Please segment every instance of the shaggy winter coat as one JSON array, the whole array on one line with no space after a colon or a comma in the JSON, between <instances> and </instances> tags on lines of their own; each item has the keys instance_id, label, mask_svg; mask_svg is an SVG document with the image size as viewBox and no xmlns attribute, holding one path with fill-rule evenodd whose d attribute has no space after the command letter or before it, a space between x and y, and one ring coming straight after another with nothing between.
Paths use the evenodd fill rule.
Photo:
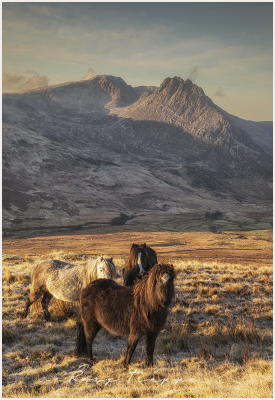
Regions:
<instances>
[{"instance_id":1,"label":"shaggy winter coat","mask_svg":"<svg viewBox=\"0 0 275 400\"><path fill-rule=\"evenodd\" d=\"M160 331L164 326L167 316L168 308L174 296L174 280L176 276L173 265L157 264L149 271L141 281L134 286L130 287L121 286L111 280L98 280L90 283L86 288L82 290L80 297L80 304L81 322L78 328L78 333L75 354L78 355L86 351L92 363L93 360L92 347L93 341L99 330L103 327L111 333L128 337L128 345L124 365L127 366L139 340L145 335L146 353L146 365L153 365L153 355L156 339Z\"/></svg>"}]
</instances>

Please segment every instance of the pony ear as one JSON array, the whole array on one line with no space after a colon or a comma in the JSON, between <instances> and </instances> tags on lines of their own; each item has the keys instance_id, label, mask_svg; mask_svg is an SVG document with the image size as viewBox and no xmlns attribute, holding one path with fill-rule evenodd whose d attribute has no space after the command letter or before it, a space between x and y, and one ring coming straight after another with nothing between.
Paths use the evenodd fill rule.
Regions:
<instances>
[{"instance_id":1,"label":"pony ear","mask_svg":"<svg viewBox=\"0 0 275 400\"><path fill-rule=\"evenodd\" d=\"M103 261L103 256L101 254L100 261Z\"/></svg>"},{"instance_id":2,"label":"pony ear","mask_svg":"<svg viewBox=\"0 0 275 400\"><path fill-rule=\"evenodd\" d=\"M140 246L138 245L134 243L133 242L131 249L138 247Z\"/></svg>"}]
</instances>

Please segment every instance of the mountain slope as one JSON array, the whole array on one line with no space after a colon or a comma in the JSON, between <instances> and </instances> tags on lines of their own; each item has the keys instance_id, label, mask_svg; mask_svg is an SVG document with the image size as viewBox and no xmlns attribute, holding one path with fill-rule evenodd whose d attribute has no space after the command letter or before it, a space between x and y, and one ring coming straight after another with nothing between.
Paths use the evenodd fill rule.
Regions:
<instances>
[{"instance_id":1,"label":"mountain slope","mask_svg":"<svg viewBox=\"0 0 275 400\"><path fill-rule=\"evenodd\" d=\"M273 155L273 122L257 122L244 120L240 118L230 114L218 107L217 107L226 117L228 119L235 125L239 127L249 135L253 141L259 145L265 152L271 156Z\"/></svg>"},{"instance_id":2,"label":"mountain slope","mask_svg":"<svg viewBox=\"0 0 275 400\"><path fill-rule=\"evenodd\" d=\"M258 141L254 140L257 125L251 134L245 128L250 125L231 116L219 108L206 96L201 88L179 78L167 78L159 88L149 87L132 88L121 79L111 76L99 76L87 81L76 82L13 94L3 95L3 227L6 232L23 229L84 224L104 216L108 220L122 212L135 215L142 213L175 213L216 208L241 201L251 202L271 200L272 156L265 148L266 143L262 143L258 133Z\"/></svg>"}]
</instances>

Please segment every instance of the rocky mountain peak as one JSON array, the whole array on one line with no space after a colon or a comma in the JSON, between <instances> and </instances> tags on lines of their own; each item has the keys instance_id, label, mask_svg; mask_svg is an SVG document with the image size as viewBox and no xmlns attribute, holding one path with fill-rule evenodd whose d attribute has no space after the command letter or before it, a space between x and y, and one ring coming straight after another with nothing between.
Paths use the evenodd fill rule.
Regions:
<instances>
[{"instance_id":1,"label":"rocky mountain peak","mask_svg":"<svg viewBox=\"0 0 275 400\"><path fill-rule=\"evenodd\" d=\"M98 76L94 78L99 86L103 91L111 96L112 100L107 104L106 104L105 108L110 109L116 107L123 107L132 104L138 100L139 96L133 88L132 86L126 84L126 82L121 78L110 75L101 75L103 76Z\"/></svg>"},{"instance_id":2,"label":"rocky mountain peak","mask_svg":"<svg viewBox=\"0 0 275 400\"><path fill-rule=\"evenodd\" d=\"M141 96L135 104L119 109L113 109L111 113L122 117L131 118L135 120L152 120L159 121L179 126L192 135L204 137L209 141L209 131L219 133L222 127L225 123L224 118L210 98L205 95L204 91L189 79L184 80L178 77L170 78L164 80L158 89L151 93L147 93Z\"/></svg>"},{"instance_id":3,"label":"rocky mountain peak","mask_svg":"<svg viewBox=\"0 0 275 400\"><path fill-rule=\"evenodd\" d=\"M178 94L185 94L183 93L195 94L200 97L201 96L205 96L203 89L192 83L193 82L189 79L183 80L183 79L179 77L176 77L172 78L167 78L163 81L158 90L159 93L164 92L169 96L171 96L178 92Z\"/></svg>"},{"instance_id":4,"label":"rocky mountain peak","mask_svg":"<svg viewBox=\"0 0 275 400\"><path fill-rule=\"evenodd\" d=\"M116 92L122 92L120 91L126 88L129 88L130 86L126 84L126 83L122 78L118 78L111 75L100 75L93 78L91 79L93 79L98 83L101 88L109 93Z\"/></svg>"}]
</instances>

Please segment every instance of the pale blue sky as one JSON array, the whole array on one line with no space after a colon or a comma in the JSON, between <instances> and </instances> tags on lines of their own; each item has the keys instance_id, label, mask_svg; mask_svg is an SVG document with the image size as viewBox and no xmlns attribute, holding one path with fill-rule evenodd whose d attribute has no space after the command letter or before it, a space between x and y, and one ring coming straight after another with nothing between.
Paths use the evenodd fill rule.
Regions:
<instances>
[{"instance_id":1,"label":"pale blue sky","mask_svg":"<svg viewBox=\"0 0 275 400\"><path fill-rule=\"evenodd\" d=\"M10 91L32 88L41 85L51 85L83 79L90 72L89 77L97 75L108 74L121 77L131 86L148 85L159 86L165 78L178 76L184 79L189 78L204 90L206 94L218 105L228 112L245 119L258 120L273 120L273 3L258 2L234 3L213 2L139 3L96 3L92 2L80 3L24 3L3 2L2 7L2 41L3 91Z\"/></svg>"}]
</instances>

